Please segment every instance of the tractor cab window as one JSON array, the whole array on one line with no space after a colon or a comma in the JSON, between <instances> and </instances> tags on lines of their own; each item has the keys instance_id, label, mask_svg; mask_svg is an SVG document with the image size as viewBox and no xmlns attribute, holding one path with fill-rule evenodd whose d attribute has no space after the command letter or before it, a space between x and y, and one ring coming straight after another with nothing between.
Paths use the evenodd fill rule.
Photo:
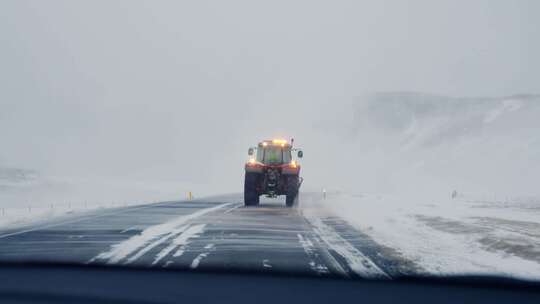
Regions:
<instances>
[{"instance_id":1,"label":"tractor cab window","mask_svg":"<svg viewBox=\"0 0 540 304\"><path fill-rule=\"evenodd\" d=\"M257 150L257 153L256 158L257 162L261 162L261 163L263 162L264 154L264 147L263 149L261 145Z\"/></svg>"},{"instance_id":2,"label":"tractor cab window","mask_svg":"<svg viewBox=\"0 0 540 304\"><path fill-rule=\"evenodd\" d=\"M268 147L263 148L262 163L267 164L278 164L282 163L282 151L281 147L270 146L266 146Z\"/></svg>"},{"instance_id":3,"label":"tractor cab window","mask_svg":"<svg viewBox=\"0 0 540 304\"><path fill-rule=\"evenodd\" d=\"M283 153L283 163L290 163L292 158L291 151L290 149L282 149Z\"/></svg>"},{"instance_id":4,"label":"tractor cab window","mask_svg":"<svg viewBox=\"0 0 540 304\"><path fill-rule=\"evenodd\" d=\"M266 164L276 164L289 163L291 160L291 153L290 149L280 147L276 146L269 146L265 147L260 147L257 150L257 161Z\"/></svg>"}]
</instances>

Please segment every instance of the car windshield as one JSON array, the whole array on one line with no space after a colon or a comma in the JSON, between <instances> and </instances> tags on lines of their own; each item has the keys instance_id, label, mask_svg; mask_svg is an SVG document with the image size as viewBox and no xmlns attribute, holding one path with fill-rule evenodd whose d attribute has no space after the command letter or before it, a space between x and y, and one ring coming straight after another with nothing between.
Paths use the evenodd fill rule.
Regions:
<instances>
[{"instance_id":1,"label":"car windshield","mask_svg":"<svg viewBox=\"0 0 540 304\"><path fill-rule=\"evenodd\" d=\"M0 0L0 263L71 263L84 265L268 274L306 275L318 278L389 279L413 276L490 276L540 281L540 1L393 0L383 1L217 1L76 1Z\"/></svg>"}]
</instances>

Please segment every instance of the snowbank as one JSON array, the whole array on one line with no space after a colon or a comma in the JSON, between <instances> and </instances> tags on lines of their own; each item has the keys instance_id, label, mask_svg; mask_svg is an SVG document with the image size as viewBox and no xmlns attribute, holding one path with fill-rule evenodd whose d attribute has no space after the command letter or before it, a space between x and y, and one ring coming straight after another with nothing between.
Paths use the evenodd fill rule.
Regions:
<instances>
[{"instance_id":1,"label":"snowbank","mask_svg":"<svg viewBox=\"0 0 540 304\"><path fill-rule=\"evenodd\" d=\"M508 202L491 202L462 199L415 199L411 197L399 197L388 195L361 194L356 195L329 193L326 200L319 196L303 198L309 200L312 207L305 211L325 216L329 212L341 217L383 245L393 248L423 268L426 273L446 275L457 274L478 274L511 276L540 279L540 201L516 203Z\"/></svg>"}]
</instances>

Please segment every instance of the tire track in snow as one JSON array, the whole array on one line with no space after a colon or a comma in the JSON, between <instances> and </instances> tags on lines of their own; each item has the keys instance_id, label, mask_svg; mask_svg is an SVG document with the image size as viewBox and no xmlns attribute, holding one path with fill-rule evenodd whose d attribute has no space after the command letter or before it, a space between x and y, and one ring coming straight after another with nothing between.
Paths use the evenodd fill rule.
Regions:
<instances>
[{"instance_id":1,"label":"tire track in snow","mask_svg":"<svg viewBox=\"0 0 540 304\"><path fill-rule=\"evenodd\" d=\"M116 264L132 255L125 263L126 264L133 262L154 248L187 229L186 224L190 221L207 214L231 205L235 203L226 203L217 206L200 210L188 215L181 216L173 220L157 225L151 226L145 229L139 234L117 244L111 246L110 250L99 254L88 262L89 263L99 260L106 260L108 264Z\"/></svg>"},{"instance_id":2,"label":"tire track in snow","mask_svg":"<svg viewBox=\"0 0 540 304\"><path fill-rule=\"evenodd\" d=\"M354 273L363 278L391 278L388 274L381 269L370 259L341 236L331 227L323 222L320 218L313 216L306 216L306 218L313 227L314 232L327 247L343 258L347 265Z\"/></svg>"},{"instance_id":3,"label":"tire track in snow","mask_svg":"<svg viewBox=\"0 0 540 304\"><path fill-rule=\"evenodd\" d=\"M329 272L328 268L324 265L316 262L318 258L315 247L312 241L307 238L306 238L301 234L297 234L298 239L309 259L309 264L311 269L317 273L320 274L328 274Z\"/></svg>"}]
</instances>

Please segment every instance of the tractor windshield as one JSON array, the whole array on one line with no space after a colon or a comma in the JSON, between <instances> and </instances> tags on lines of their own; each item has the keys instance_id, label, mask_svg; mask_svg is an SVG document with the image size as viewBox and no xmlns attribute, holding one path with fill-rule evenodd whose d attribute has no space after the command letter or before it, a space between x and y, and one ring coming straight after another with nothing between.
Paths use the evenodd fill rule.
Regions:
<instances>
[{"instance_id":1,"label":"tractor windshield","mask_svg":"<svg viewBox=\"0 0 540 304\"><path fill-rule=\"evenodd\" d=\"M259 147L257 154L257 161L266 164L271 164L269 165L276 164L289 163L291 160L291 151L289 148L285 148L277 146L269 146L265 147Z\"/></svg>"}]
</instances>

